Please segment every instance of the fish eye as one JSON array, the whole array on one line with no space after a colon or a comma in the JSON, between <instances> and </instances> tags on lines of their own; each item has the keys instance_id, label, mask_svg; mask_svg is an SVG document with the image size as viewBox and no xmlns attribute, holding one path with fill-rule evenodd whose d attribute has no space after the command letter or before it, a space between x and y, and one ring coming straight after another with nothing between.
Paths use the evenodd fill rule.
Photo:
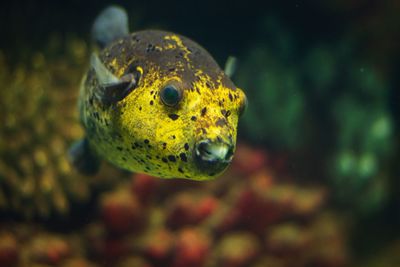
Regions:
<instances>
[{"instance_id":1,"label":"fish eye","mask_svg":"<svg viewBox=\"0 0 400 267\"><path fill-rule=\"evenodd\" d=\"M182 97L182 94L180 90L175 87L176 86L169 84L171 85L166 85L165 87L161 89L160 94L161 101L166 105L172 107L177 105L180 101Z\"/></svg>"},{"instance_id":2,"label":"fish eye","mask_svg":"<svg viewBox=\"0 0 400 267\"><path fill-rule=\"evenodd\" d=\"M239 117L243 115L246 109L247 109L248 101L246 96L244 96L244 98L239 107Z\"/></svg>"}]
</instances>

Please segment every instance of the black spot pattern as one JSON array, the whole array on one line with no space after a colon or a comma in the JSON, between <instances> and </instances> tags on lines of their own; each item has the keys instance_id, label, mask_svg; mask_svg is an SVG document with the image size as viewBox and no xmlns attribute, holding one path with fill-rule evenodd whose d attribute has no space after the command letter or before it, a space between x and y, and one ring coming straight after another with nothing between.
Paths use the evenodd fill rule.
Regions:
<instances>
[{"instance_id":1,"label":"black spot pattern","mask_svg":"<svg viewBox=\"0 0 400 267\"><path fill-rule=\"evenodd\" d=\"M207 108L205 106L201 111L201 116L205 116L206 112L207 112Z\"/></svg>"},{"instance_id":2,"label":"black spot pattern","mask_svg":"<svg viewBox=\"0 0 400 267\"><path fill-rule=\"evenodd\" d=\"M187 162L187 157L185 153L182 153L178 156L180 156L180 158L183 162Z\"/></svg>"},{"instance_id":3,"label":"black spot pattern","mask_svg":"<svg viewBox=\"0 0 400 267\"><path fill-rule=\"evenodd\" d=\"M222 110L221 111L222 115L226 118L227 118L231 115L231 111L230 110L226 110L224 109Z\"/></svg>"},{"instance_id":4,"label":"black spot pattern","mask_svg":"<svg viewBox=\"0 0 400 267\"><path fill-rule=\"evenodd\" d=\"M168 117L172 119L173 120L177 120L179 117L179 115L175 114L168 114Z\"/></svg>"},{"instance_id":5,"label":"black spot pattern","mask_svg":"<svg viewBox=\"0 0 400 267\"><path fill-rule=\"evenodd\" d=\"M224 118L220 118L216 121L215 125L218 127L222 127L226 125L227 123L226 119Z\"/></svg>"}]
</instances>

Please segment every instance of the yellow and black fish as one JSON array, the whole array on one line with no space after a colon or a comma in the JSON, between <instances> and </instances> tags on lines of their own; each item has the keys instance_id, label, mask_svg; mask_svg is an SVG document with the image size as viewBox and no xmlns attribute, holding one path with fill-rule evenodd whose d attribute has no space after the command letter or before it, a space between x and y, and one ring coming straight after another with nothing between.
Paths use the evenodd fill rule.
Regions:
<instances>
[{"instance_id":1,"label":"yellow and black fish","mask_svg":"<svg viewBox=\"0 0 400 267\"><path fill-rule=\"evenodd\" d=\"M99 54L93 53L91 57L90 68L82 82L79 99L80 118L86 133L85 138L72 146L70 156L73 164L84 173L91 174L97 171L100 158L104 158L118 167L135 172L141 172L164 178L185 178L195 180L208 180L214 178L224 170L232 160L236 142L238 118L245 108L246 98L243 92L233 84L229 77L224 73L207 51L193 41L183 36L169 32L152 30L140 31L129 34L126 12L121 8L112 6L106 9L98 16L93 27L93 37L101 49Z\"/></svg>"}]
</instances>

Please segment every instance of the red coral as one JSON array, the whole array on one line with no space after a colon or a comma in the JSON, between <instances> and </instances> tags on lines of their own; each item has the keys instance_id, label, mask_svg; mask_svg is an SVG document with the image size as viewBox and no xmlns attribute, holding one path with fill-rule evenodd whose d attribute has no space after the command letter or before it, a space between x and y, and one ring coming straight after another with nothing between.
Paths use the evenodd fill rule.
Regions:
<instances>
[{"instance_id":1,"label":"red coral","mask_svg":"<svg viewBox=\"0 0 400 267\"><path fill-rule=\"evenodd\" d=\"M169 204L167 215L167 224L169 227L176 228L181 227L187 225L194 225L200 223L211 215L216 209L218 205L218 200L214 197L210 195L203 194L199 194L187 192L183 192L174 197Z\"/></svg>"},{"instance_id":2,"label":"red coral","mask_svg":"<svg viewBox=\"0 0 400 267\"><path fill-rule=\"evenodd\" d=\"M11 267L17 265L19 256L17 240L16 240L15 236L9 233L1 233L0 236L0 266L7 266Z\"/></svg>"},{"instance_id":3,"label":"red coral","mask_svg":"<svg viewBox=\"0 0 400 267\"><path fill-rule=\"evenodd\" d=\"M200 222L212 215L216 210L218 207L219 202L218 201L215 197L211 196L205 196L204 198L200 199L196 213L197 221L198 222Z\"/></svg>"},{"instance_id":4,"label":"red coral","mask_svg":"<svg viewBox=\"0 0 400 267\"><path fill-rule=\"evenodd\" d=\"M155 193L160 183L160 182L159 178L157 178L144 174L134 174L132 177L132 190L133 194L137 196L137 197L141 203L146 203L146 204L152 199L153 199Z\"/></svg>"},{"instance_id":5,"label":"red coral","mask_svg":"<svg viewBox=\"0 0 400 267\"><path fill-rule=\"evenodd\" d=\"M108 230L114 233L119 234L123 234L135 230L139 230L139 229L143 222L144 218L143 219L144 214L141 206L136 197L127 190L116 190L118 191L111 192L104 195L101 200L101 213L104 223Z\"/></svg>"},{"instance_id":6,"label":"red coral","mask_svg":"<svg viewBox=\"0 0 400 267\"><path fill-rule=\"evenodd\" d=\"M233 168L238 172L244 175L249 175L264 168L268 165L268 156L264 150L251 148L250 146L243 144L238 144L233 163Z\"/></svg>"},{"instance_id":7,"label":"red coral","mask_svg":"<svg viewBox=\"0 0 400 267\"><path fill-rule=\"evenodd\" d=\"M65 240L60 237L50 236L39 236L33 240L30 249L30 257L34 262L43 263L51 265L55 265L60 264L63 260L69 256L71 252L71 248L69 244Z\"/></svg>"},{"instance_id":8,"label":"red coral","mask_svg":"<svg viewBox=\"0 0 400 267\"><path fill-rule=\"evenodd\" d=\"M144 240L141 245L141 252L149 258L154 261L158 263L165 263L169 261L173 251L175 244L174 236L171 232L166 229L157 229L147 234Z\"/></svg>"},{"instance_id":9,"label":"red coral","mask_svg":"<svg viewBox=\"0 0 400 267\"><path fill-rule=\"evenodd\" d=\"M204 266L206 260L209 253L210 246L210 242L209 237L199 230L194 228L188 228L181 230L178 234L177 240L172 267L189 267L187 266L195 267L199 267Z\"/></svg>"},{"instance_id":10,"label":"red coral","mask_svg":"<svg viewBox=\"0 0 400 267\"><path fill-rule=\"evenodd\" d=\"M258 241L256 237L252 234L248 232L233 232L225 235L217 246L217 258L218 266L225 267L239 267L248 266L249 263L255 259L258 254L260 250L260 246Z\"/></svg>"},{"instance_id":11,"label":"red coral","mask_svg":"<svg viewBox=\"0 0 400 267\"><path fill-rule=\"evenodd\" d=\"M72 258L67 260L63 263L62 267L95 267L95 265L87 260L83 258Z\"/></svg>"},{"instance_id":12,"label":"red coral","mask_svg":"<svg viewBox=\"0 0 400 267\"><path fill-rule=\"evenodd\" d=\"M308 250L312 248L310 246L312 243L312 238L308 230L305 228L292 223L286 223L284 224L280 224L271 228L268 232L266 236L266 246L269 252L273 253L273 254L285 257L292 257L296 255L306 254Z\"/></svg>"}]
</instances>

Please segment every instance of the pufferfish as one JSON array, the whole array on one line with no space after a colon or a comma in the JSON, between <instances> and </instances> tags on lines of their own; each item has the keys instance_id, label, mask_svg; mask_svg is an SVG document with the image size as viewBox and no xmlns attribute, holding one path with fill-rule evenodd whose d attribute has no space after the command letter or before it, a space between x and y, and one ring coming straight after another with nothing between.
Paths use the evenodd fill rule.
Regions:
<instances>
[{"instance_id":1,"label":"pufferfish","mask_svg":"<svg viewBox=\"0 0 400 267\"><path fill-rule=\"evenodd\" d=\"M156 30L147 30L129 33L127 13L121 7L112 6L105 9L95 20L92 31L93 38L101 51L92 53L89 69L82 82L78 102L80 119L85 131L85 137L72 146L69 154L73 165L82 173L93 174L98 171L101 159L105 159L120 168L134 172L144 173L163 178L184 178L194 180L209 180L215 178L225 170L231 161L235 150L238 120L246 105L246 97L242 90L236 87L227 75L204 48L188 38L174 33Z\"/></svg>"}]
</instances>

